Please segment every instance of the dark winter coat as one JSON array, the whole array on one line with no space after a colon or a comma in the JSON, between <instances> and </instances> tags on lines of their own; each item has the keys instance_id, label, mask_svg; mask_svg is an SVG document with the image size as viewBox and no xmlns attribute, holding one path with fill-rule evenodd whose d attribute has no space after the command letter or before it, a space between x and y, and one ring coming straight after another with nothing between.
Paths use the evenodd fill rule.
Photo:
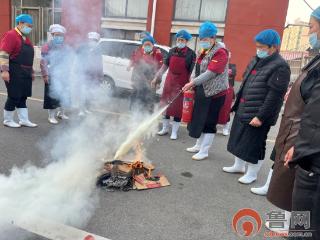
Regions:
<instances>
[{"instance_id":1,"label":"dark winter coat","mask_svg":"<svg viewBox=\"0 0 320 240\"><path fill-rule=\"evenodd\" d=\"M241 121L248 124L254 117L258 117L265 125L273 126L276 122L283 102L283 98L288 86L290 79L290 67L282 57L277 53L274 54L264 59L260 59L256 57L250 62L245 72L242 84L235 103L233 109L238 115Z\"/></svg>"},{"instance_id":2,"label":"dark winter coat","mask_svg":"<svg viewBox=\"0 0 320 240\"><path fill-rule=\"evenodd\" d=\"M320 55L311 61L302 71L302 73L294 83L292 87L286 103L275 145L276 152L276 156L273 173L270 184L267 196L267 199L276 206L287 211L291 211L292 207L292 195L295 177L295 168L288 168L284 166L284 159L286 154L291 147L295 145L299 131L299 130L303 132L309 128L300 130L301 124L301 118L307 103L310 101L312 90L318 81L317 76L319 74L320 64ZM316 132L312 127L311 129L310 137ZM308 150L303 153L309 153L313 152ZM298 153L302 149L298 149Z\"/></svg>"},{"instance_id":3,"label":"dark winter coat","mask_svg":"<svg viewBox=\"0 0 320 240\"><path fill-rule=\"evenodd\" d=\"M276 53L264 59L259 59L256 57L250 62L245 73L243 82L232 110L236 111L231 130L227 148L229 152L245 161L255 164L260 160L263 160L265 156L267 136L271 126L276 123L290 79L290 68L283 58L277 53ZM262 122L262 126L258 127L254 127L249 124L256 116Z\"/></svg>"}]
</instances>

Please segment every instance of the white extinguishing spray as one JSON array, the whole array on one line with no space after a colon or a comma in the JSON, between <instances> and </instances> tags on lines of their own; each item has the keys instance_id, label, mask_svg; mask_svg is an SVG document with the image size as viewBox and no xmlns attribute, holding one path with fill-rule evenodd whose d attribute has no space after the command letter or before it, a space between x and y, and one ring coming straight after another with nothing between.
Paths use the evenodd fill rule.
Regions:
<instances>
[{"instance_id":1,"label":"white extinguishing spray","mask_svg":"<svg viewBox=\"0 0 320 240\"><path fill-rule=\"evenodd\" d=\"M146 132L148 132L153 123L158 120L158 119L166 110L183 92L183 90L180 90L178 94L164 107L157 112L152 115L151 116L151 117L147 119L139 125L137 129L130 134L126 140L119 148L116 153L114 157L115 160L121 160L121 158L125 156L128 152L135 144Z\"/></svg>"}]
</instances>

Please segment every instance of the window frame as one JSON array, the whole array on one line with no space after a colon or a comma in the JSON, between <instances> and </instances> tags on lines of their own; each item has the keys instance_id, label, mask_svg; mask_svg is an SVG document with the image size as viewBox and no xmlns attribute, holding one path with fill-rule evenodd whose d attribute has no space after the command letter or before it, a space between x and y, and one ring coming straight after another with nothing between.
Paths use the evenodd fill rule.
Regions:
<instances>
[{"instance_id":1,"label":"window frame","mask_svg":"<svg viewBox=\"0 0 320 240\"><path fill-rule=\"evenodd\" d=\"M102 55L105 56L116 58L121 58L122 53L122 49L120 48L114 48L111 46L122 45L124 44L122 42L112 41L103 41L99 43L99 47L101 48ZM106 49L106 51L111 51L108 53L113 53L111 54L106 54L105 50ZM102 46L100 46L105 44L108 47L106 48L105 48ZM120 54L115 54L115 53L119 53ZM117 51L119 52L116 52Z\"/></svg>"},{"instance_id":2,"label":"window frame","mask_svg":"<svg viewBox=\"0 0 320 240\"><path fill-rule=\"evenodd\" d=\"M202 22L207 20L201 20L201 11L203 3L203 0L199 0L200 2L199 8L198 11L198 16L196 20L185 19L181 18L176 18L177 0L174 0L173 18L173 21L193 22ZM216 23L225 23L227 16L228 9L229 5L229 0L226 0L226 10L224 20L220 21L213 21ZM210 20L208 21L212 21L214 20Z\"/></svg>"},{"instance_id":3,"label":"window frame","mask_svg":"<svg viewBox=\"0 0 320 240\"><path fill-rule=\"evenodd\" d=\"M123 16L107 16L107 13L106 9L107 3L105 3L109 0L103 0L103 17L106 18L112 18L119 19L124 18L129 19L146 20L148 17L148 9L147 7L147 12L146 17L128 17L128 1L130 0L124 0L126 1L125 8L125 15ZM145 1L149 2L147 0Z\"/></svg>"}]
</instances>

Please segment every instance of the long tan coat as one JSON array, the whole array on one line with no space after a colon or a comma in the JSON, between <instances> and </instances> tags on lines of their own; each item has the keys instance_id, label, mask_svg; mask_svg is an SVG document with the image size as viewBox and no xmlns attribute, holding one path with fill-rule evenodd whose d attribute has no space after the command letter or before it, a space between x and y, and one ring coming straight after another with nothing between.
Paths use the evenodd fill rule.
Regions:
<instances>
[{"instance_id":1,"label":"long tan coat","mask_svg":"<svg viewBox=\"0 0 320 240\"><path fill-rule=\"evenodd\" d=\"M291 147L294 146L295 141L299 132L301 119L305 104L301 95L300 88L303 81L307 76L308 72L312 71L315 67L319 67L320 63L320 59L311 63L304 68L302 73L293 85L285 106L284 114L283 114L279 131L275 144L276 156L273 173L267 195L267 199L276 206L287 211L291 211L292 207L292 197L295 175L295 169L290 169L284 166L284 159L286 154Z\"/></svg>"}]
</instances>

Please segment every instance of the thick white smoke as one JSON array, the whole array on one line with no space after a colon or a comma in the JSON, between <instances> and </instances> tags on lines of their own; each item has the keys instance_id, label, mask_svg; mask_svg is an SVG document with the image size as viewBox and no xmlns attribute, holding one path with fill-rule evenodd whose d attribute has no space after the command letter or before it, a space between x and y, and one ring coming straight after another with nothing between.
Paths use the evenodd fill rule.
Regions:
<instances>
[{"instance_id":1,"label":"thick white smoke","mask_svg":"<svg viewBox=\"0 0 320 240\"><path fill-rule=\"evenodd\" d=\"M0 240L20 240L27 238L26 232L20 232L14 227L10 225L10 221L21 218L39 217L78 227L85 226L99 203L98 192L95 186L97 176L103 165L102 159L113 160L114 155L119 147L126 139L130 132L134 131L142 121L150 117L150 115L131 111L129 115L115 116L107 115L102 111L109 106L119 106L118 99L112 97L93 80L87 73L89 66L102 63L98 62L88 63L87 53L71 47L53 57L58 67L50 66L51 76L51 95L60 101L61 105L75 113L63 128L55 128L40 145L48 159L45 159L46 167L40 168L29 164L22 168L13 168L8 176L0 175ZM84 20L87 26L90 17L84 18L75 11L71 11L68 18L74 20L81 27ZM77 111L85 106L91 110L101 109L81 118L77 116ZM149 133L154 133L155 129L151 126ZM87 39L83 38L80 42L85 43ZM74 9L73 5L68 9Z\"/></svg>"},{"instance_id":2,"label":"thick white smoke","mask_svg":"<svg viewBox=\"0 0 320 240\"><path fill-rule=\"evenodd\" d=\"M93 111L93 113L81 118L74 114L69 121L63 128L55 128L41 145L41 149L45 151L49 159L46 159L47 167L41 168L30 165L20 168L13 168L9 176L0 175L0 224L1 240L26 239L26 233L18 234L17 229L10 225L10 221L23 217L29 219L35 216L78 227L84 227L94 212L99 202L95 182L99 172L103 165L102 158L112 160L117 149L126 139L130 132L136 129L141 122L150 116L132 112L128 115L113 117L102 112L107 106L118 105L119 99L110 97L107 92L86 76L86 66L85 62L86 56L82 56L76 51L71 49L63 53L63 60L59 55L59 68L53 70L52 79L52 92L56 98L60 100L62 106L69 107L73 110L82 106L84 100L89 109L100 109L100 112ZM83 64L79 68L79 62Z\"/></svg>"},{"instance_id":3,"label":"thick white smoke","mask_svg":"<svg viewBox=\"0 0 320 240\"><path fill-rule=\"evenodd\" d=\"M96 178L103 165L102 159L113 160L114 153L130 132L138 126L144 116L137 117L133 116L131 117L125 116L118 118L111 118L104 114L96 113L88 116L79 123L78 119L73 120L63 129L56 131L49 135L42 148L49 152L50 162L46 167L42 168L28 165L20 169L16 168L12 169L9 176L0 175L0 207L1 211L0 220L0 231L5 234L0 237L1 240L18 239L25 239L25 235L17 236L17 230L13 228L8 228L8 223L13 219L39 217L78 227L83 227L94 213L99 201L95 186ZM114 100L110 100L111 105Z\"/></svg>"}]
</instances>

